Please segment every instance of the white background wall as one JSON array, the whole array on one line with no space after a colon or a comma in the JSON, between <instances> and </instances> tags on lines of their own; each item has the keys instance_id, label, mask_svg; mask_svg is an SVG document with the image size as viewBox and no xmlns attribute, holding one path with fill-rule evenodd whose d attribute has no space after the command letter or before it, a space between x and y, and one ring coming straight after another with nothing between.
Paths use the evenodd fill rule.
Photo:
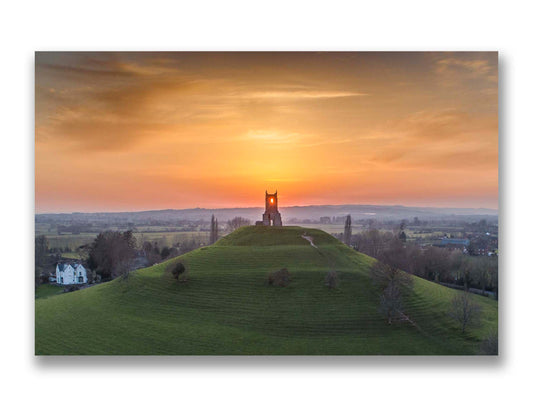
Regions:
<instances>
[{"instance_id":1,"label":"white background wall","mask_svg":"<svg viewBox=\"0 0 533 407\"><path fill-rule=\"evenodd\" d=\"M0 395L3 405L76 406L214 405L219 406L251 405L271 407L281 405L435 406L466 405L502 406L530 401L532 353L531 294L533 284L530 264L532 220L532 194L530 185L532 141L531 104L533 63L530 41L532 34L528 1L380 1L350 2L271 1L267 2L232 1L204 2L95 1L84 3L67 1L7 2L2 5L2 96L0 100L2 116L2 186L12 199L2 199L2 212L6 217L0 243L12 253L3 268L21 270L22 283L3 290L1 300L3 334L0 338L3 364ZM288 358L34 357L33 265L34 161L34 82L33 50L500 50L500 152L501 234L500 357L383 358L370 357L348 358ZM52 389L59 380L64 384L61 396Z\"/></svg>"}]
</instances>

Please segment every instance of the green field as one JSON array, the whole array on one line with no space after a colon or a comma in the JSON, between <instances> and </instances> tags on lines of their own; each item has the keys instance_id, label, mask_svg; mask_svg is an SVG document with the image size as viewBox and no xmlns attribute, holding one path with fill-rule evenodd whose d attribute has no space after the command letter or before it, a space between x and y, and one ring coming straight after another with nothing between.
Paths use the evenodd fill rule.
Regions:
<instances>
[{"instance_id":1,"label":"green field","mask_svg":"<svg viewBox=\"0 0 533 407\"><path fill-rule=\"evenodd\" d=\"M35 300L35 351L37 355L56 354L194 354L202 355L269 354L354 354L358 355L403 354L475 354L482 338L497 327L497 301L475 296L483 310L483 324L462 336L459 326L447 316L448 304L455 291L415 277L415 290L406 302L406 314L417 324L401 323L388 325L378 311L378 294L369 277L369 267L375 260L350 249L323 231L296 227L271 228L251 226L239 229L211 246L199 249L162 264L134 272L127 280L118 279L83 290ZM267 273L286 266L293 277L291 284L284 289L267 285ZM165 270L167 264L176 261L185 263L189 273L187 283L177 283ZM324 276L332 267L340 273L339 289L328 289L324 284ZM305 232L313 237L318 249L312 247L300 235Z\"/></svg>"},{"instance_id":2,"label":"green field","mask_svg":"<svg viewBox=\"0 0 533 407\"><path fill-rule=\"evenodd\" d=\"M63 287L47 284L43 284L39 286L38 286L35 291L35 298L45 298L62 293L63 291Z\"/></svg>"},{"instance_id":3,"label":"green field","mask_svg":"<svg viewBox=\"0 0 533 407\"><path fill-rule=\"evenodd\" d=\"M150 230L141 232L135 232L134 235L139 244L143 241L157 242L165 246L170 246L178 242L194 240L206 244L209 238L209 232L201 231L177 231L172 232L164 231L155 231L151 229ZM36 229L36 236L40 234L44 234L48 240L50 248L63 248L67 247L71 250L74 250L80 246L92 243L99 233L85 233L75 234L63 233L60 235L54 234L38 233Z\"/></svg>"}]
</instances>

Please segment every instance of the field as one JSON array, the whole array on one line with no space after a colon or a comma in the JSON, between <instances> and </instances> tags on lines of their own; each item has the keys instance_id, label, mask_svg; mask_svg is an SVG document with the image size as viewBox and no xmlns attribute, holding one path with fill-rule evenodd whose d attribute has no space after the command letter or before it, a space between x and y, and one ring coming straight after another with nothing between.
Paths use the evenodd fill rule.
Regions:
<instances>
[{"instance_id":1,"label":"field","mask_svg":"<svg viewBox=\"0 0 533 407\"><path fill-rule=\"evenodd\" d=\"M147 241L162 243L163 246L169 246L177 242L189 241L194 239L205 244L208 243L209 233L204 231L177 231L172 232L161 230L162 231L152 229L133 233L138 242ZM50 249L57 248L74 250L80 246L87 244L92 243L98 233L85 233L75 234L63 233L60 235L54 234L50 234L46 232L40 233L36 229L36 236L43 233L47 238Z\"/></svg>"},{"instance_id":2,"label":"field","mask_svg":"<svg viewBox=\"0 0 533 407\"><path fill-rule=\"evenodd\" d=\"M323 231L296 227L272 228L254 226L242 228L213 245L196 250L162 264L134 272L125 280L119 279L76 292L35 299L35 351L37 355L58 354L188 354L208 355L293 354L353 354L360 355L401 354L475 354L482 339L492 330L497 329L497 301L475 296L483 311L483 324L462 336L459 326L447 316L448 304L455 291L415 277L415 290L405 303L406 313L417 324L403 323L388 325L378 311L379 296L369 277L369 268L374 260L347 247ZM284 289L267 285L267 273L286 266L292 277L292 283ZM165 270L168 264L182 261L188 269L188 281L178 283ZM341 284L338 289L328 289L324 284L325 273L331 269L338 270ZM318 249L312 247L300 236L304 233L312 237Z\"/></svg>"},{"instance_id":3,"label":"field","mask_svg":"<svg viewBox=\"0 0 533 407\"><path fill-rule=\"evenodd\" d=\"M63 288L61 287L48 284L42 284L36 288L35 294L35 298L45 298L62 293L63 292Z\"/></svg>"},{"instance_id":4,"label":"field","mask_svg":"<svg viewBox=\"0 0 533 407\"><path fill-rule=\"evenodd\" d=\"M405 229L405 231L408 241L413 241L417 239L422 239L427 241L431 241L443 237L445 233L453 234L454 233L462 232L463 228L461 227L449 227L442 225L430 227L422 227L409 225ZM344 224L332 224L320 223L312 224L296 223L286 224L290 226L311 227L322 230L330 234L339 234L344 233ZM367 226L355 223L352 226L352 235L354 235L369 230ZM382 226L375 228L381 232L393 232L392 226L387 228ZM395 226L398 227L399 223Z\"/></svg>"}]
</instances>

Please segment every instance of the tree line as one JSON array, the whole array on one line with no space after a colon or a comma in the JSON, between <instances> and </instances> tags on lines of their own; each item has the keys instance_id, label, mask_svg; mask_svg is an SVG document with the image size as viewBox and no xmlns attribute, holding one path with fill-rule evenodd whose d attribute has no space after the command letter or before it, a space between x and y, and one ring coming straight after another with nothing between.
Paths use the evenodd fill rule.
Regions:
<instances>
[{"instance_id":1,"label":"tree line","mask_svg":"<svg viewBox=\"0 0 533 407\"><path fill-rule=\"evenodd\" d=\"M493 291L497 297L498 287L498 261L496 256L474 256L465 254L458 250L453 251L433 246L421 247L413 243L406 242L397 234L390 232L383 232L373 229L353 235L351 241L355 249L391 266L398 268L412 274L434 282L461 285L467 290L474 288L481 290L483 295L487 291Z\"/></svg>"}]
</instances>

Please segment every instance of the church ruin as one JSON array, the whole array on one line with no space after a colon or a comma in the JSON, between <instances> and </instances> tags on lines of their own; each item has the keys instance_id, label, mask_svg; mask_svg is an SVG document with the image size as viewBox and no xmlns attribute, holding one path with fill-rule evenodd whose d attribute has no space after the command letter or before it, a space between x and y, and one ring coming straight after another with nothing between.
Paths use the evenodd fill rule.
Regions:
<instances>
[{"instance_id":1,"label":"church ruin","mask_svg":"<svg viewBox=\"0 0 533 407\"><path fill-rule=\"evenodd\" d=\"M265 193L265 212L263 215L263 221L257 221L255 225L276 226L282 226L281 214L278 210L278 206L277 191L273 194L269 194L266 190Z\"/></svg>"}]
</instances>

